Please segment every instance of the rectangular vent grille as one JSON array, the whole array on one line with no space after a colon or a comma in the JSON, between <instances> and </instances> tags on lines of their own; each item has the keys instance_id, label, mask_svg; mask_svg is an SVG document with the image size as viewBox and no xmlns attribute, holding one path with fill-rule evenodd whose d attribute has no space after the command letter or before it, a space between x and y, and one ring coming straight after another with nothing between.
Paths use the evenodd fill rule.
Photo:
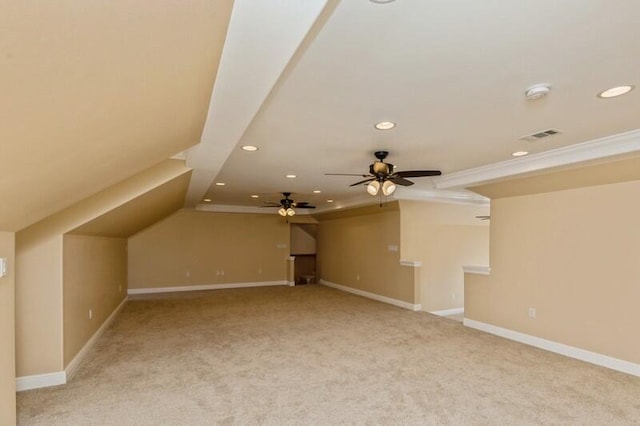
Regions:
<instances>
[{"instance_id":1,"label":"rectangular vent grille","mask_svg":"<svg viewBox=\"0 0 640 426\"><path fill-rule=\"evenodd\" d=\"M529 141L534 141L551 136L561 133L559 130L553 129L546 129L548 130L541 131L528 135L523 136L518 139L522 140Z\"/></svg>"}]
</instances>

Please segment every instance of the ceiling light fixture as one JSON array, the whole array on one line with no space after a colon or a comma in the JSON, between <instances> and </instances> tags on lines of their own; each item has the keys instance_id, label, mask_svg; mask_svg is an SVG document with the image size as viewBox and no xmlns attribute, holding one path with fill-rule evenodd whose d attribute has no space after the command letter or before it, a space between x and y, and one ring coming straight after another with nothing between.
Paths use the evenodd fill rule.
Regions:
<instances>
[{"instance_id":1,"label":"ceiling light fixture","mask_svg":"<svg viewBox=\"0 0 640 426\"><path fill-rule=\"evenodd\" d=\"M295 178L298 176L294 174L288 174L284 177L291 179Z\"/></svg>"},{"instance_id":2,"label":"ceiling light fixture","mask_svg":"<svg viewBox=\"0 0 640 426\"><path fill-rule=\"evenodd\" d=\"M385 4L390 3L396 1L394 0L368 0L371 2L377 4Z\"/></svg>"},{"instance_id":3,"label":"ceiling light fixture","mask_svg":"<svg viewBox=\"0 0 640 426\"><path fill-rule=\"evenodd\" d=\"M393 129L396 125L396 123L389 121L382 121L377 123L376 123L374 127L379 130L388 130Z\"/></svg>"},{"instance_id":4,"label":"ceiling light fixture","mask_svg":"<svg viewBox=\"0 0 640 426\"><path fill-rule=\"evenodd\" d=\"M223 182L216 182L215 185L218 186L224 186L227 185Z\"/></svg>"},{"instance_id":5,"label":"ceiling light fixture","mask_svg":"<svg viewBox=\"0 0 640 426\"><path fill-rule=\"evenodd\" d=\"M213 200L209 198L205 198L204 197L203 202L210 202Z\"/></svg>"},{"instance_id":6,"label":"ceiling light fixture","mask_svg":"<svg viewBox=\"0 0 640 426\"><path fill-rule=\"evenodd\" d=\"M289 207L289 208L284 209L286 208L283 207L278 210L278 212L279 214L284 217L289 216L294 216L296 213L294 209Z\"/></svg>"},{"instance_id":7,"label":"ceiling light fixture","mask_svg":"<svg viewBox=\"0 0 640 426\"><path fill-rule=\"evenodd\" d=\"M551 85L547 83L541 83L532 86L526 89L525 93L525 97L529 100L535 100L547 96L550 92Z\"/></svg>"},{"instance_id":8,"label":"ceiling light fixture","mask_svg":"<svg viewBox=\"0 0 640 426\"><path fill-rule=\"evenodd\" d=\"M516 151L518 152L513 152L511 155L514 157L519 157L528 155L528 152L526 151Z\"/></svg>"},{"instance_id":9,"label":"ceiling light fixture","mask_svg":"<svg viewBox=\"0 0 640 426\"><path fill-rule=\"evenodd\" d=\"M313 190L313 193L317 194L321 193L321 190Z\"/></svg>"},{"instance_id":10,"label":"ceiling light fixture","mask_svg":"<svg viewBox=\"0 0 640 426\"><path fill-rule=\"evenodd\" d=\"M603 98L610 98L620 96L625 94L629 92L634 89L634 86L630 85L622 85L624 86L619 86L608 89L603 91L598 94L598 97Z\"/></svg>"},{"instance_id":11,"label":"ceiling light fixture","mask_svg":"<svg viewBox=\"0 0 640 426\"><path fill-rule=\"evenodd\" d=\"M381 189L383 195L388 196L392 194L396 189L396 185L392 181L388 180L383 181L382 184L377 180L373 180L367 185L366 189L369 194L373 196L378 195Z\"/></svg>"},{"instance_id":12,"label":"ceiling light fixture","mask_svg":"<svg viewBox=\"0 0 640 426\"><path fill-rule=\"evenodd\" d=\"M240 148L243 150L249 152L254 152L258 150L258 147L250 145L245 145Z\"/></svg>"},{"instance_id":13,"label":"ceiling light fixture","mask_svg":"<svg viewBox=\"0 0 640 426\"><path fill-rule=\"evenodd\" d=\"M259 195L255 194L251 195L251 198L259 198Z\"/></svg>"},{"instance_id":14,"label":"ceiling light fixture","mask_svg":"<svg viewBox=\"0 0 640 426\"><path fill-rule=\"evenodd\" d=\"M329 199L328 198L327 203L332 203L335 201L333 199Z\"/></svg>"}]
</instances>

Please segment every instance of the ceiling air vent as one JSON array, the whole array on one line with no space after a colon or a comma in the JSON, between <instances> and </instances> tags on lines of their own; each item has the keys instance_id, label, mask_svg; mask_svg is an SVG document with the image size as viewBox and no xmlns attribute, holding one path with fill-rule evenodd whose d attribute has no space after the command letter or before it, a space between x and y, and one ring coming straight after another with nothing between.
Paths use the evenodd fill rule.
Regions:
<instances>
[{"instance_id":1,"label":"ceiling air vent","mask_svg":"<svg viewBox=\"0 0 640 426\"><path fill-rule=\"evenodd\" d=\"M555 135L561 133L559 130L553 129L546 129L548 130L541 131L528 135L523 136L518 139L520 140L531 141L535 141L544 138Z\"/></svg>"}]
</instances>

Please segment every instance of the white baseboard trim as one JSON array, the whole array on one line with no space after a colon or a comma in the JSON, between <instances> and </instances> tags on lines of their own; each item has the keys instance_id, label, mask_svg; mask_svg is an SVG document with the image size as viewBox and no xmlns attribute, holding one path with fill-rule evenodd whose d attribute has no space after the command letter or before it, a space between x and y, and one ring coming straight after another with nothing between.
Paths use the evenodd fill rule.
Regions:
<instances>
[{"instance_id":1,"label":"white baseboard trim","mask_svg":"<svg viewBox=\"0 0 640 426\"><path fill-rule=\"evenodd\" d=\"M422 307L420 304L413 304L403 301L376 294L361 290L356 289L331 282L321 279L319 282L320 284L354 294L378 301L400 307L406 309L414 311L420 311Z\"/></svg>"},{"instance_id":2,"label":"white baseboard trim","mask_svg":"<svg viewBox=\"0 0 640 426\"><path fill-rule=\"evenodd\" d=\"M66 384L76 372L81 362L86 355L103 333L113 321L128 299L127 296L115 309L67 366L64 371L36 375L16 377L16 392L40 388L62 385Z\"/></svg>"},{"instance_id":3,"label":"white baseboard trim","mask_svg":"<svg viewBox=\"0 0 640 426\"><path fill-rule=\"evenodd\" d=\"M69 363L65 369L66 377L67 381L71 379L76 372L80 364L88 352L95 344L100 337L113 321L124 306L129 297L125 297L122 302L118 305L110 315L87 342L83 347Z\"/></svg>"},{"instance_id":4,"label":"white baseboard trim","mask_svg":"<svg viewBox=\"0 0 640 426\"><path fill-rule=\"evenodd\" d=\"M283 280L281 281L268 281L260 282L238 283L217 284L184 286L168 287L143 288L135 289L128 289L128 295L145 294L150 294L174 292L195 291L239 288L260 287L267 286L290 285L289 281Z\"/></svg>"},{"instance_id":5,"label":"white baseboard trim","mask_svg":"<svg viewBox=\"0 0 640 426\"><path fill-rule=\"evenodd\" d=\"M454 315L462 313L464 313L464 307L460 307L462 308L455 308L444 310L434 311L428 312L430 313L439 316L445 316Z\"/></svg>"},{"instance_id":6,"label":"white baseboard trim","mask_svg":"<svg viewBox=\"0 0 640 426\"><path fill-rule=\"evenodd\" d=\"M40 388L53 386L64 385L66 382L66 374L63 370L59 372L50 373L35 375L16 377L16 390L17 392Z\"/></svg>"},{"instance_id":7,"label":"white baseboard trim","mask_svg":"<svg viewBox=\"0 0 640 426\"><path fill-rule=\"evenodd\" d=\"M555 353L628 374L640 377L640 364L638 364L604 355L552 341L496 326L466 318L462 321L465 326L489 333Z\"/></svg>"}]
</instances>

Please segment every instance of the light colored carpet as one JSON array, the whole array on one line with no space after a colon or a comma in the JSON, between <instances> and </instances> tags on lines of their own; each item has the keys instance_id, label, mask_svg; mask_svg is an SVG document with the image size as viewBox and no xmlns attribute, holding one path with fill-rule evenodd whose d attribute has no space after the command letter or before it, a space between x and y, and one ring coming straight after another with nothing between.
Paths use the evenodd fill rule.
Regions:
<instances>
[{"instance_id":1,"label":"light colored carpet","mask_svg":"<svg viewBox=\"0 0 640 426\"><path fill-rule=\"evenodd\" d=\"M129 301L89 355L71 382L65 386L18 393L18 422L23 425L286 425L377 424L428 425L515 425L542 424L609 425L640 424L640 379L465 328L458 322L421 312L412 312L317 285L245 289L165 295Z\"/></svg>"}]
</instances>

